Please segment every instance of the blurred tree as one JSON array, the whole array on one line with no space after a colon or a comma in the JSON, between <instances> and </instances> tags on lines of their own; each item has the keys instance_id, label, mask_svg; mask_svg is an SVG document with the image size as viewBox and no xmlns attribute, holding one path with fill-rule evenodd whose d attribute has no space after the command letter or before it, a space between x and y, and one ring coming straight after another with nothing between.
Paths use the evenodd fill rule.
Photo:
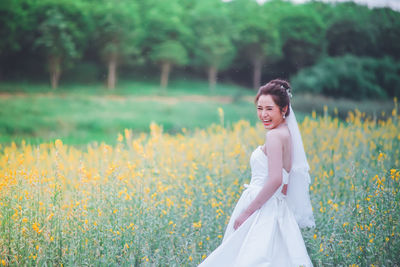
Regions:
<instances>
[{"instance_id":1,"label":"blurred tree","mask_svg":"<svg viewBox=\"0 0 400 267\"><path fill-rule=\"evenodd\" d=\"M356 22L360 24L369 22L371 13L371 9L364 5L359 5L351 1L331 3L324 3L317 1L312 1L305 4L304 5L307 9L311 9L323 18L323 22L327 25L327 29L331 25L339 21L346 20L351 20Z\"/></svg>"},{"instance_id":2,"label":"blurred tree","mask_svg":"<svg viewBox=\"0 0 400 267\"><path fill-rule=\"evenodd\" d=\"M28 13L29 6L27 2L23 0L4 0L0 2L0 63L0 80L2 79L3 67L4 67L1 63L3 62L2 58L11 52L18 51L21 47L20 42L25 36L24 35L29 28L29 11Z\"/></svg>"},{"instance_id":3,"label":"blurred tree","mask_svg":"<svg viewBox=\"0 0 400 267\"><path fill-rule=\"evenodd\" d=\"M373 9L372 11L370 23L377 28L376 41L376 47L378 48L380 56L389 56L396 59L400 59L400 12L397 12L389 8L381 8L379 9Z\"/></svg>"},{"instance_id":4,"label":"blurred tree","mask_svg":"<svg viewBox=\"0 0 400 267\"><path fill-rule=\"evenodd\" d=\"M51 87L55 90L58 86L63 66L71 63L71 60L78 58L83 51L84 45L87 21L85 20L84 9L80 1L44 1L36 6L35 13L38 19L37 37L34 42L35 47L39 48L43 52L47 58L47 62L50 74Z\"/></svg>"},{"instance_id":5,"label":"blurred tree","mask_svg":"<svg viewBox=\"0 0 400 267\"><path fill-rule=\"evenodd\" d=\"M151 57L153 61L161 65L161 81L160 85L163 90L165 90L167 86L170 72L173 65L183 65L187 63L188 59L186 50L179 41L173 40L169 40L160 43L153 46L152 51Z\"/></svg>"},{"instance_id":6,"label":"blurred tree","mask_svg":"<svg viewBox=\"0 0 400 267\"><path fill-rule=\"evenodd\" d=\"M281 39L280 34L276 25L278 17L275 16L277 9L283 7L280 5L285 5L287 4L280 1L274 1L268 2L261 6L257 1L240 0L235 2L234 10L240 37L237 42L237 44L240 50L248 59L251 63L253 68L253 76L252 83L254 89L258 89L261 84L262 66L267 62L271 63L280 58L282 54Z\"/></svg>"},{"instance_id":7,"label":"blurred tree","mask_svg":"<svg viewBox=\"0 0 400 267\"><path fill-rule=\"evenodd\" d=\"M326 42L326 49L329 56L340 56L348 53L361 56L376 56L378 53L376 42L377 27L371 22L371 10L364 6L360 6L348 1L347 3L342 3L335 6L334 13L329 20L325 36Z\"/></svg>"},{"instance_id":8,"label":"blurred tree","mask_svg":"<svg viewBox=\"0 0 400 267\"><path fill-rule=\"evenodd\" d=\"M314 1L308 1L310 2L305 2L303 5L308 9L312 9L313 11L317 13L321 16L323 21L328 25L329 25L341 18L336 10L339 5L343 4L338 2L334 3L330 2Z\"/></svg>"},{"instance_id":9,"label":"blurred tree","mask_svg":"<svg viewBox=\"0 0 400 267\"><path fill-rule=\"evenodd\" d=\"M227 4L219 0L203 0L201 1L197 1L190 13L190 20L191 28L193 32L191 44L194 57L194 64L200 66L207 68L209 87L212 92L214 90L217 82L218 71L227 67L228 67L235 55L235 48L233 44L234 30L233 23L230 19Z\"/></svg>"},{"instance_id":10,"label":"blurred tree","mask_svg":"<svg viewBox=\"0 0 400 267\"><path fill-rule=\"evenodd\" d=\"M335 56L351 53L364 56L400 58L400 13L387 8L370 9L351 2L333 4L316 1L300 4L282 0L270 0L261 5L255 0L234 0L226 2L217 0L172 0L168 1L152 0L141 1L119 0L1 0L0 5L0 72L3 65L4 77L39 77L44 74L41 66L48 65L52 87L57 87L61 73L78 60L84 68L85 62L97 69L91 73L94 81L100 72L95 61L100 59L105 61L108 69L107 86L114 89L117 79L117 69L145 61L149 67L142 70L145 75L156 67L161 69L161 87L166 89L172 66L183 66L186 73L192 70L207 69L211 89L215 86L218 73L224 70L240 82L252 73L253 87L258 88L262 74L271 77L278 74L287 77L305 67L313 65L324 53ZM76 80L76 73L86 74L77 68L71 75L71 79Z\"/></svg>"},{"instance_id":11,"label":"blurred tree","mask_svg":"<svg viewBox=\"0 0 400 267\"><path fill-rule=\"evenodd\" d=\"M285 68L288 73L295 73L300 69L315 63L322 54L324 50L324 33L326 25L323 21L321 16L312 5L295 5L293 4L279 5L280 1L272 1L274 4L273 9L274 15L278 21L277 23L277 27L281 35L283 56L282 62Z\"/></svg>"},{"instance_id":12,"label":"blurred tree","mask_svg":"<svg viewBox=\"0 0 400 267\"><path fill-rule=\"evenodd\" d=\"M142 33L140 24L139 9L135 1L123 0L116 1L110 0L101 0L99 4L99 1L93 2L92 6L94 30L94 39L99 50L101 58L106 61L108 70L107 79L107 89L115 89L117 78L117 69L119 64L123 61L138 54L140 50L140 42L142 37Z\"/></svg>"},{"instance_id":13,"label":"blurred tree","mask_svg":"<svg viewBox=\"0 0 400 267\"><path fill-rule=\"evenodd\" d=\"M364 55L372 55L376 54L376 47L374 37L372 32L358 24L354 21L350 20L342 20L337 22L330 26L326 33L327 51L330 56L339 56L344 55L348 53L361 56Z\"/></svg>"},{"instance_id":14,"label":"blurred tree","mask_svg":"<svg viewBox=\"0 0 400 267\"><path fill-rule=\"evenodd\" d=\"M188 39L188 37L191 33L188 27L188 25L183 22L183 16L185 15L183 6L180 0L158 1L160 0L149 0L141 2L141 11L145 22L143 25L143 29L146 34L145 35L143 43L143 52L149 55L148 57L151 61L160 66L161 72L160 86L162 90L166 90L171 69L175 65L184 65L188 63L187 49L184 45Z\"/></svg>"},{"instance_id":15,"label":"blurred tree","mask_svg":"<svg viewBox=\"0 0 400 267\"><path fill-rule=\"evenodd\" d=\"M358 57L351 55L347 55L342 57L336 57L332 58L328 57L324 58L313 66L302 70L292 78L292 83L293 87L305 91L336 97L345 97L360 100L368 98L383 98L396 96L400 96L400 91L395 89L400 87L400 77L398 74L400 71L400 64L394 60L388 57L382 58Z\"/></svg>"},{"instance_id":16,"label":"blurred tree","mask_svg":"<svg viewBox=\"0 0 400 267\"><path fill-rule=\"evenodd\" d=\"M311 65L315 63L324 51L324 33L326 25L324 23L321 16L309 5L304 5L302 6L289 6L279 14L276 16L280 16L278 27L282 35L284 59L283 59L287 66L289 72L296 72L300 69Z\"/></svg>"}]
</instances>

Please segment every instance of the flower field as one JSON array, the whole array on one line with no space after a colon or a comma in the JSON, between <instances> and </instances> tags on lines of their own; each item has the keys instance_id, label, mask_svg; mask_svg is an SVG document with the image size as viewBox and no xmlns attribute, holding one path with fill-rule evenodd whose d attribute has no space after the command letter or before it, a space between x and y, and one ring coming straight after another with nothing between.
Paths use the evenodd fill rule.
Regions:
<instances>
[{"instance_id":1,"label":"flower field","mask_svg":"<svg viewBox=\"0 0 400 267\"><path fill-rule=\"evenodd\" d=\"M223 122L223 112L220 110L221 124L191 131L182 129L181 133L174 135L165 134L160 126L151 124L149 134L133 135L129 129L119 136L116 146L95 143L82 147L64 145L61 140L34 146L23 143L0 146L0 265L9 266L33 265L48 266L195 266L220 243L231 211L250 177L249 160L250 153L263 142L264 132L262 125L252 126L244 120L227 127ZM314 114L304 119L300 125L311 172L312 181L310 192L317 228L302 230L310 256L315 266L400 266L400 128L396 105L391 117L385 121L376 121L357 111L349 113L346 122L330 116L318 117Z\"/></svg>"}]
</instances>

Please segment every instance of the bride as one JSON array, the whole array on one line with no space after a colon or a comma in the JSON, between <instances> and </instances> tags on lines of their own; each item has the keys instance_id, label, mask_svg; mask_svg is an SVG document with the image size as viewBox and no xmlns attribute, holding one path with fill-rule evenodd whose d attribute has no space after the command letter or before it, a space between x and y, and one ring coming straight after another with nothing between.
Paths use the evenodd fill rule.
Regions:
<instances>
[{"instance_id":1,"label":"bride","mask_svg":"<svg viewBox=\"0 0 400 267\"><path fill-rule=\"evenodd\" d=\"M290 104L291 91L289 83L283 80L275 79L260 88L255 99L257 114L267 130L265 144L256 148L251 155L250 161L252 178L249 185L245 185L245 189L236 205L227 228L222 242L199 266L203 267L208 266L218 267L225 266L233 267L246 266L252 267L261 266L275 267L296 266L312 266L299 227L315 227L308 189L310 178L308 173L309 169L296 119Z\"/></svg>"}]
</instances>

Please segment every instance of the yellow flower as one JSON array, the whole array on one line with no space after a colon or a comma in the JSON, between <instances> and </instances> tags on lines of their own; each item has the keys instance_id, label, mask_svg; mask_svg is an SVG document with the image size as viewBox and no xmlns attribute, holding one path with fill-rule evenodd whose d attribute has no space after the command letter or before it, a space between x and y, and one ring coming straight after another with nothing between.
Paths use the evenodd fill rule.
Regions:
<instances>
[{"instance_id":1,"label":"yellow flower","mask_svg":"<svg viewBox=\"0 0 400 267\"><path fill-rule=\"evenodd\" d=\"M192 228L201 228L202 225L201 220L197 222L194 222L192 226L194 227Z\"/></svg>"},{"instance_id":2,"label":"yellow flower","mask_svg":"<svg viewBox=\"0 0 400 267\"><path fill-rule=\"evenodd\" d=\"M62 148L63 144L63 143L60 139L56 139L55 144L56 148L58 149Z\"/></svg>"},{"instance_id":3,"label":"yellow flower","mask_svg":"<svg viewBox=\"0 0 400 267\"><path fill-rule=\"evenodd\" d=\"M131 140L132 134L132 130L126 129L124 129L124 132L126 140L129 140L127 141Z\"/></svg>"},{"instance_id":4,"label":"yellow flower","mask_svg":"<svg viewBox=\"0 0 400 267\"><path fill-rule=\"evenodd\" d=\"M223 126L224 118L224 112L222 108L220 107L218 107L218 113L220 120L220 121Z\"/></svg>"},{"instance_id":5,"label":"yellow flower","mask_svg":"<svg viewBox=\"0 0 400 267\"><path fill-rule=\"evenodd\" d=\"M35 222L36 223L32 224L32 228L37 234L41 234L42 230L40 230L40 224Z\"/></svg>"},{"instance_id":6,"label":"yellow flower","mask_svg":"<svg viewBox=\"0 0 400 267\"><path fill-rule=\"evenodd\" d=\"M46 221L48 221L52 219L54 215L54 213L50 213L46 219Z\"/></svg>"},{"instance_id":7,"label":"yellow flower","mask_svg":"<svg viewBox=\"0 0 400 267\"><path fill-rule=\"evenodd\" d=\"M118 136L117 140L118 142L122 142L124 138L122 134L119 133Z\"/></svg>"}]
</instances>

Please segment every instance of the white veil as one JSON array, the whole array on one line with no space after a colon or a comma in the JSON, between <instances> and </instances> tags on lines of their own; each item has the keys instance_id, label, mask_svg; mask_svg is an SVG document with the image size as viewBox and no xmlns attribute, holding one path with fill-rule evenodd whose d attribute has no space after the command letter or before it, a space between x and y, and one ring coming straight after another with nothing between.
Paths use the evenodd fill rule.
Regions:
<instances>
[{"instance_id":1,"label":"white veil","mask_svg":"<svg viewBox=\"0 0 400 267\"><path fill-rule=\"evenodd\" d=\"M306 157L301 136L295 115L290 105L290 113L286 120L291 135L292 143L292 165L289 177L289 183L287 193L287 202L289 207L292 211L300 228L311 227L315 227L315 223L309 194L309 185L311 181L309 173L309 166Z\"/></svg>"}]
</instances>

